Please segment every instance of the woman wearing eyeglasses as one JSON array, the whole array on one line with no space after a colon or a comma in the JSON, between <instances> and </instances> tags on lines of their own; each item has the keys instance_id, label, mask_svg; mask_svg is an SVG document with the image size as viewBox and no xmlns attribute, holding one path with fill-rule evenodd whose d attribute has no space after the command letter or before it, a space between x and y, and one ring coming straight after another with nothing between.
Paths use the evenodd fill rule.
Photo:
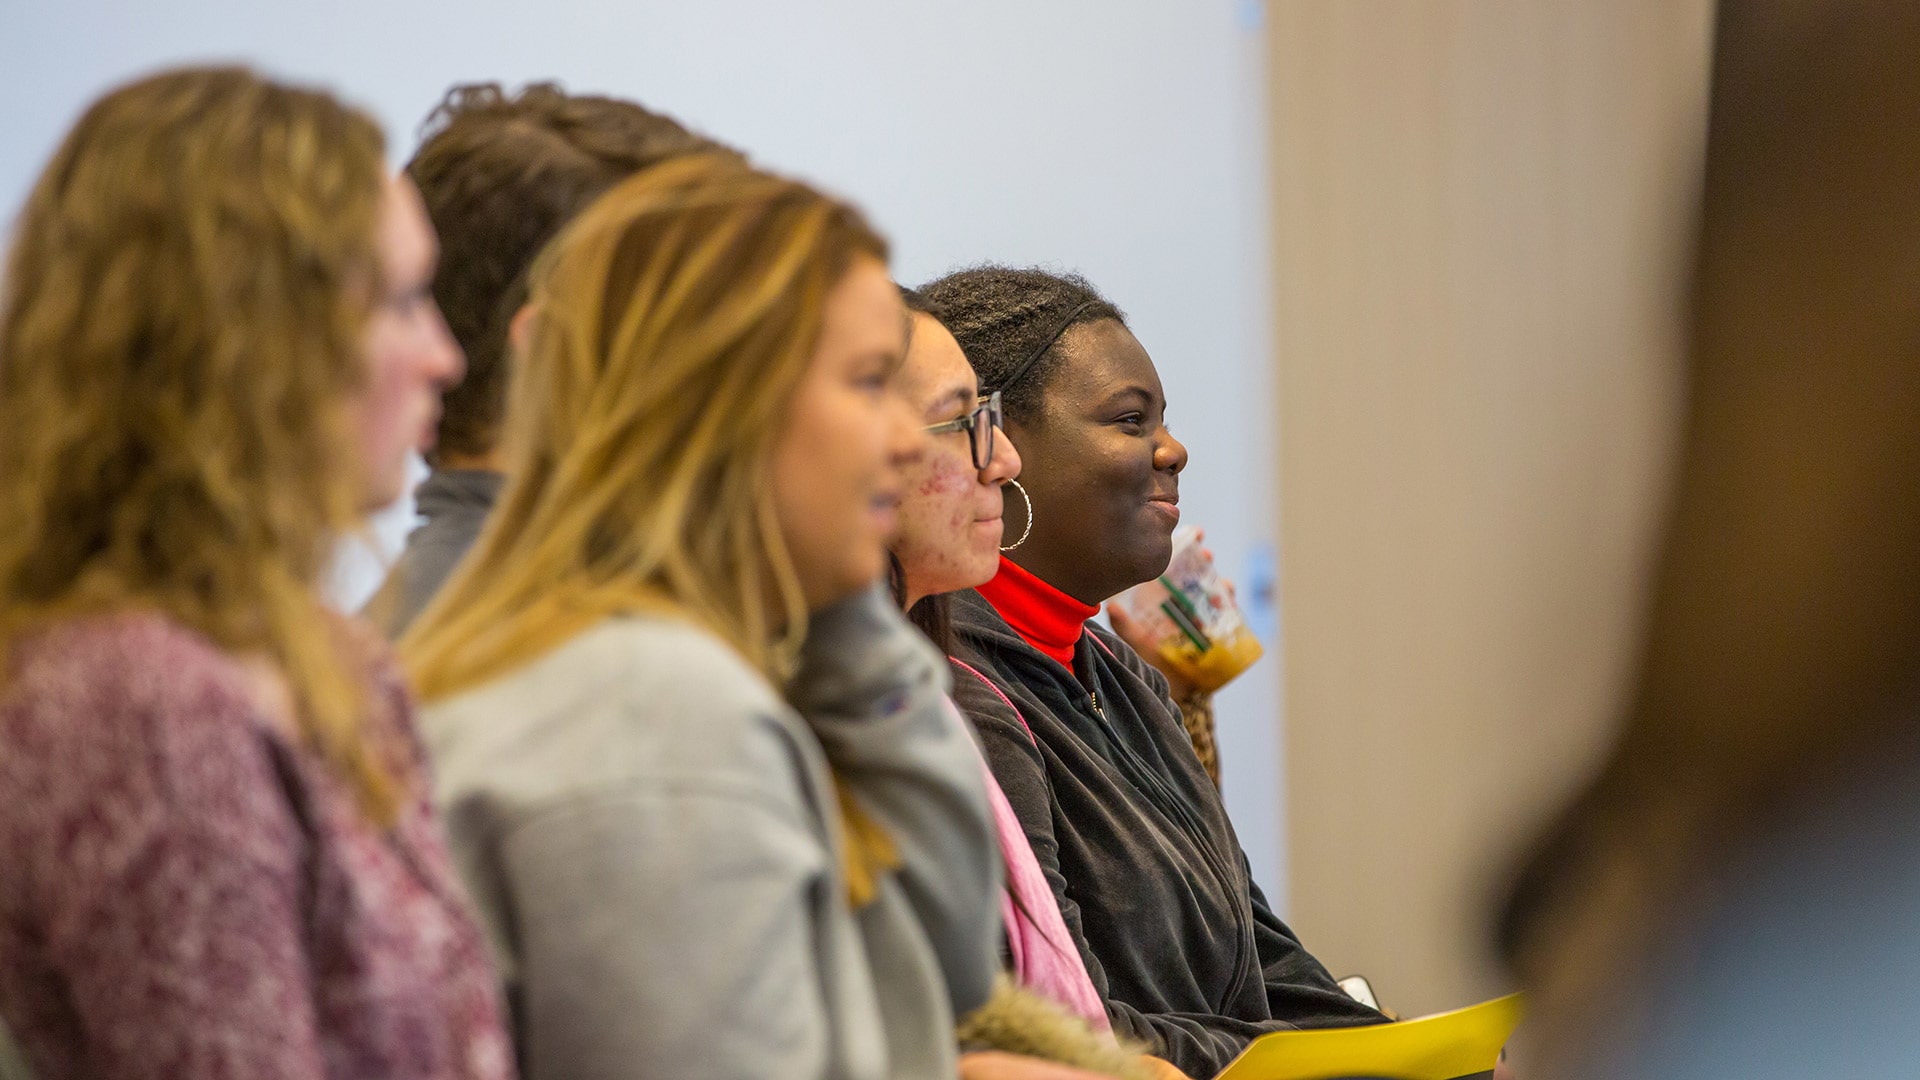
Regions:
<instances>
[{"instance_id":1,"label":"woman wearing eyeglasses","mask_svg":"<svg viewBox=\"0 0 1920 1080\"><path fill-rule=\"evenodd\" d=\"M1165 395L1155 365L1118 310L1081 279L1000 266L959 271L925 287L983 384L1004 399L1008 437L1022 455L1025 501L1010 508L1006 556L993 580L952 602L959 661L954 698L978 731L996 777L1017 812L1117 1031L1140 1040L1195 1078L1213 1076L1258 1035L1282 1028L1380 1023L1385 1017L1348 997L1270 909L1253 881L1218 792L1195 754L1165 679L1112 633L1089 622L1104 600L1166 570L1186 449L1167 428Z\"/></svg>"},{"instance_id":2,"label":"woman wearing eyeglasses","mask_svg":"<svg viewBox=\"0 0 1920 1080\"><path fill-rule=\"evenodd\" d=\"M908 347L894 387L925 425L926 450L904 470L898 532L892 544L894 592L912 621L945 652L952 653L951 594L983 585L998 572L1003 538L1004 488L1018 485L1021 459L1002 428L1000 394L980 395L977 377L955 338L939 321L939 310L918 293L901 290L909 312ZM1002 901L1007 964L1016 984L1057 1004L1098 1032L1111 1030L1103 1000L1091 980L1048 881L1005 794L987 771L986 782L1005 864L1006 888ZM1020 1041L1050 1047L1058 1060L1135 1075L1179 1076L1163 1062L1126 1062L1112 1043L1056 1030L1051 1019L1022 1011ZM974 677L956 662L955 679Z\"/></svg>"},{"instance_id":3,"label":"woman wearing eyeglasses","mask_svg":"<svg viewBox=\"0 0 1920 1080\"><path fill-rule=\"evenodd\" d=\"M1021 459L1000 428L1000 395L981 396L974 371L951 333L938 321L937 312L919 293L901 290L910 313L907 356L897 376L897 388L927 426L928 450L906 475L900 513L900 527L892 546L896 565L894 589L916 623L947 653L951 642L947 594L972 588L991 579L997 571L1003 534L1004 486L1017 483Z\"/></svg>"}]
</instances>

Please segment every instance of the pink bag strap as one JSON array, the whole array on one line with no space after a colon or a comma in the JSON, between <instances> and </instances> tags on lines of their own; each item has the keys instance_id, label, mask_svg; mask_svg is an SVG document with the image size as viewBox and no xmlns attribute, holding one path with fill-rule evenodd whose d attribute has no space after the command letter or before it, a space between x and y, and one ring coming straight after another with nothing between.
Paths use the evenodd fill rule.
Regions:
<instances>
[{"instance_id":1,"label":"pink bag strap","mask_svg":"<svg viewBox=\"0 0 1920 1080\"><path fill-rule=\"evenodd\" d=\"M1030 726L1019 709L1001 689L992 680L970 665L960 659L949 656L949 661L981 681L1011 710L1028 736L1031 743L1038 749L1037 739L1032 731Z\"/></svg>"},{"instance_id":2,"label":"pink bag strap","mask_svg":"<svg viewBox=\"0 0 1920 1080\"><path fill-rule=\"evenodd\" d=\"M1086 630L1085 634L1090 639L1104 652L1108 655L1109 659L1117 663L1119 659L1112 649L1104 642L1098 634L1092 632L1091 630Z\"/></svg>"}]
</instances>

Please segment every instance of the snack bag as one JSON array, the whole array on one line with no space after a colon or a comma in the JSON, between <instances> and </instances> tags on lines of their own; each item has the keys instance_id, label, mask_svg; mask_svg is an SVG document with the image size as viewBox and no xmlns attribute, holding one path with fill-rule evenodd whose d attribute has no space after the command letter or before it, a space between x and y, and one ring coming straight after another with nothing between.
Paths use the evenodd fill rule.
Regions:
<instances>
[{"instance_id":1,"label":"snack bag","mask_svg":"<svg viewBox=\"0 0 1920 1080\"><path fill-rule=\"evenodd\" d=\"M1132 588L1114 599L1136 623L1147 631L1162 660L1201 691L1213 691L1231 681L1263 655L1264 649L1248 629L1227 581L1216 572L1211 555L1200 544L1198 528L1183 525L1173 533L1174 549L1170 565L1158 579Z\"/></svg>"}]
</instances>

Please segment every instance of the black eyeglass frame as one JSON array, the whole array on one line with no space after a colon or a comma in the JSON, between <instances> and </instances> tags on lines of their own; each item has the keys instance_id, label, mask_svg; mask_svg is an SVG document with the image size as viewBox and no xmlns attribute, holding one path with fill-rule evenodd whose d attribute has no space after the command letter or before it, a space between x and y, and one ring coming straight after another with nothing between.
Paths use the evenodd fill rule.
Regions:
<instances>
[{"instance_id":1,"label":"black eyeglass frame","mask_svg":"<svg viewBox=\"0 0 1920 1080\"><path fill-rule=\"evenodd\" d=\"M953 420L928 426L924 430L928 435L963 431L968 432L973 463L976 469L985 469L992 463L995 439L994 433L1003 428L1004 418L1000 391L978 397L973 411Z\"/></svg>"}]
</instances>

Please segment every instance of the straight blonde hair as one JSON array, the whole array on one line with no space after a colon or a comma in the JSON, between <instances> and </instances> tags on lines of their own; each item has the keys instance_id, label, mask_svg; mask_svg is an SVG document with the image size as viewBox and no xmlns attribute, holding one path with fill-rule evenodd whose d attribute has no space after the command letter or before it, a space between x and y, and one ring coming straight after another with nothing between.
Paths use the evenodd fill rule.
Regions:
<instances>
[{"instance_id":1,"label":"straight blonde hair","mask_svg":"<svg viewBox=\"0 0 1920 1080\"><path fill-rule=\"evenodd\" d=\"M670 612L720 636L776 687L785 687L807 629L807 608L775 511L770 473L773 448L819 337L828 294L859 257L886 259L886 244L854 208L724 155L695 155L654 166L610 190L556 239L532 272L533 327L524 354L516 357L505 437L508 484L475 548L401 641L400 650L424 701L449 697L522 667L611 615L646 610ZM857 907L872 898L877 874L899 861L891 840L839 787L848 898Z\"/></svg>"},{"instance_id":2,"label":"straight blonde hair","mask_svg":"<svg viewBox=\"0 0 1920 1080\"><path fill-rule=\"evenodd\" d=\"M364 694L314 588L335 538L357 523L360 481L345 406L366 383L363 336L377 282L376 228L385 179L383 139L377 124L322 92L280 85L241 68L189 68L153 76L112 92L87 110L38 179L18 220L0 311L0 653L58 619L119 611L156 611L234 653L264 653L288 680L300 734L348 781L373 819L390 822L398 804L384 754L364 737Z\"/></svg>"},{"instance_id":3,"label":"straight blonde hair","mask_svg":"<svg viewBox=\"0 0 1920 1080\"><path fill-rule=\"evenodd\" d=\"M517 359L505 439L509 484L474 550L400 643L421 696L430 701L461 692L525 665L611 614L647 609L676 612L723 638L776 686L784 686L808 622L801 589L774 512L769 461L788 406L813 355L828 293L858 257L885 258L885 243L854 209L807 188L719 155L694 155L655 166L613 188L562 233L534 266L531 294L535 315L527 348Z\"/></svg>"}]
</instances>

